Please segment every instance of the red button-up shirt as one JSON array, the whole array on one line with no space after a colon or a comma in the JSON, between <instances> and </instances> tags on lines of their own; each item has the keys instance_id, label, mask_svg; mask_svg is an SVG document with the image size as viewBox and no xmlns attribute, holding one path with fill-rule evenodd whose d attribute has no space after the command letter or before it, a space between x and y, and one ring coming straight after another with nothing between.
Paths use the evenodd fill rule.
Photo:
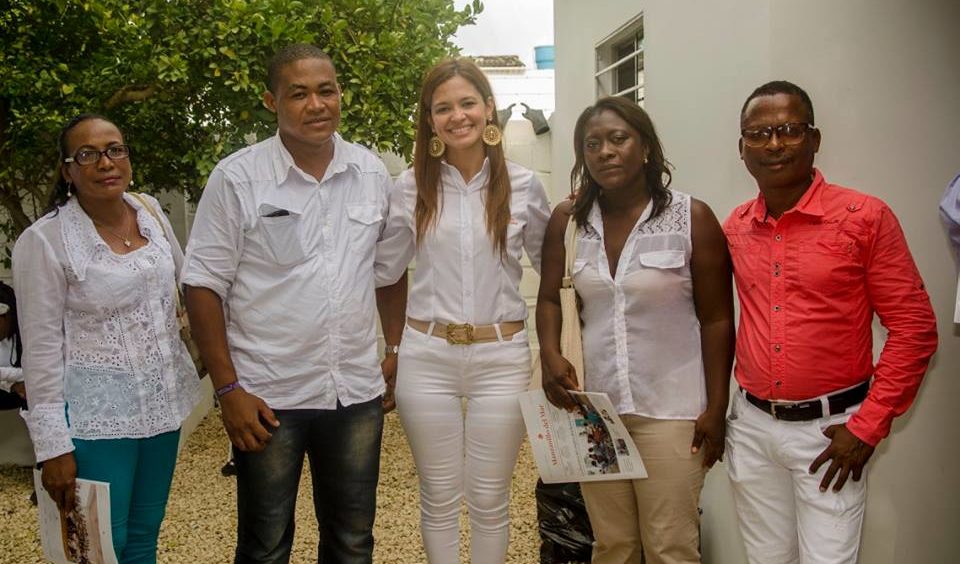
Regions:
<instances>
[{"instance_id":1,"label":"red button-up shirt","mask_svg":"<svg viewBox=\"0 0 960 564\"><path fill-rule=\"evenodd\" d=\"M740 320L737 338L735 376L741 388L762 399L800 401L836 392L874 377L867 399L847 423L848 430L872 446L888 435L893 418L905 412L912 402L937 344L936 321L926 291L899 224L891 209L878 198L828 183L817 170L813 182L795 207L776 219L768 215L763 195L736 208L723 224L731 252L740 307ZM875 312L889 335L877 363L873 365L871 322Z\"/></svg>"}]
</instances>

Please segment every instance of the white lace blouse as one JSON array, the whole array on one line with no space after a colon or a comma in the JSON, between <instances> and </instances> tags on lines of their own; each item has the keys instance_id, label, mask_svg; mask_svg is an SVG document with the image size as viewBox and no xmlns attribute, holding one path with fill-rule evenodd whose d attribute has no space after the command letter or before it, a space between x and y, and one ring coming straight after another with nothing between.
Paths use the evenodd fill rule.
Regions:
<instances>
[{"instance_id":1,"label":"white lace blouse","mask_svg":"<svg viewBox=\"0 0 960 564\"><path fill-rule=\"evenodd\" d=\"M17 294L24 350L22 361L30 410L23 411L39 462L74 450L72 439L143 438L178 429L199 400L199 382L185 345L180 341L175 313L175 277L182 261L182 252L164 215L162 227L136 199L126 194L125 200L137 210L138 230L150 243L124 256L111 251L75 199L33 224L19 237L13 252L14 287ZM147 196L156 211L160 204Z\"/></svg>"}]
</instances>

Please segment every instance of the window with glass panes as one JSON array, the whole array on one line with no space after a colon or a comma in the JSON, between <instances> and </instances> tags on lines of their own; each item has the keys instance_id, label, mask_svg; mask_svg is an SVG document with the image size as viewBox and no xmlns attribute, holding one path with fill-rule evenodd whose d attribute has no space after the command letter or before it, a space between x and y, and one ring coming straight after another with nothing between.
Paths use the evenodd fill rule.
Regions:
<instances>
[{"instance_id":1,"label":"window with glass panes","mask_svg":"<svg viewBox=\"0 0 960 564\"><path fill-rule=\"evenodd\" d=\"M644 98L644 72L643 27L642 15L638 15L596 46L596 69L595 76L597 87L597 96L623 96L642 105Z\"/></svg>"}]
</instances>

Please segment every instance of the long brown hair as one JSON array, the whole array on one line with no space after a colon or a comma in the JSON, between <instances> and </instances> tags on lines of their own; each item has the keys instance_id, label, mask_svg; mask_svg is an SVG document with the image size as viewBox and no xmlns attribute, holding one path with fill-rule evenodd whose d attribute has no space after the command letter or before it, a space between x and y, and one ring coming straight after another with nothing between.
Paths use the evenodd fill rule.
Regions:
<instances>
[{"instance_id":1,"label":"long brown hair","mask_svg":"<svg viewBox=\"0 0 960 564\"><path fill-rule=\"evenodd\" d=\"M584 225L592 207L600 193L600 186L590 174L585 162L583 145L586 133L587 121L605 111L614 112L637 132L648 151L644 174L646 187L653 202L652 212L647 221L654 219L670 204L672 197L668 188L672 178L669 161L664 156L662 146L649 115L637 104L622 97L603 97L583 111L576 122L574 134L575 163L571 171L571 191L576 194L573 214L578 225Z\"/></svg>"},{"instance_id":2,"label":"long brown hair","mask_svg":"<svg viewBox=\"0 0 960 564\"><path fill-rule=\"evenodd\" d=\"M415 208L416 239L419 246L428 230L435 228L442 205L441 174L441 158L431 157L428 152L429 142L432 133L429 120L433 94L440 85L455 76L463 77L476 88L485 104L493 99L492 89L485 75L473 61L465 58L454 58L441 60L425 74L418 107L417 130L413 165L417 188L417 198ZM510 219L511 187L502 143L494 146L485 145L486 155L489 160L489 174L485 197L486 223L487 230L496 251L502 255L505 251L507 229ZM499 127L495 103L491 122Z\"/></svg>"}]
</instances>

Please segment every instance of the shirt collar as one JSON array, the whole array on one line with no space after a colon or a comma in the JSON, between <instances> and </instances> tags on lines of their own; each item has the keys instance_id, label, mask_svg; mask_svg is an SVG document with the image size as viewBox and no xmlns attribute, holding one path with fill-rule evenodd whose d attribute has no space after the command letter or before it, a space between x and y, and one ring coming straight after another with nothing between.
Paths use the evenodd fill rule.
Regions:
<instances>
[{"instance_id":1,"label":"shirt collar","mask_svg":"<svg viewBox=\"0 0 960 564\"><path fill-rule=\"evenodd\" d=\"M599 233L603 233L603 223L599 200L593 202L593 204L587 216L587 222L593 229ZM644 208L634 227L641 225L649 219L653 211L653 199L650 198Z\"/></svg>"},{"instance_id":2,"label":"shirt collar","mask_svg":"<svg viewBox=\"0 0 960 564\"><path fill-rule=\"evenodd\" d=\"M459 170L454 166L449 164L445 159L441 161L442 170L444 175L449 177L452 181L449 186L454 187L462 186L465 191L473 191L481 189L486 186L489 175L490 162L488 157L485 157L480 170L471 180L464 179Z\"/></svg>"},{"instance_id":3,"label":"shirt collar","mask_svg":"<svg viewBox=\"0 0 960 564\"><path fill-rule=\"evenodd\" d=\"M282 142L278 131L273 138L273 154L272 163L278 187L282 187L291 180L290 176L292 171L300 179L311 183L316 182L323 182L337 174L346 171L350 165L356 166L355 159L351 158L353 147L342 139L339 133L334 133L333 137L334 149L334 156L325 173L324 177L318 180L306 173L297 166L292 156Z\"/></svg>"},{"instance_id":4,"label":"shirt collar","mask_svg":"<svg viewBox=\"0 0 960 564\"><path fill-rule=\"evenodd\" d=\"M83 211L76 198L70 198L61 208L59 212L62 216L61 225L61 235L64 247L71 267L78 281L83 281L88 267L98 252L110 251L109 246L98 233L92 219ZM136 218L137 228L142 235L152 242L156 234L160 234L162 229L149 211L145 210L139 200L125 192L122 197L127 204L132 206L137 212Z\"/></svg>"},{"instance_id":5,"label":"shirt collar","mask_svg":"<svg viewBox=\"0 0 960 564\"><path fill-rule=\"evenodd\" d=\"M822 193L825 180L821 172L817 169L813 168L814 177L811 184L794 207L784 213L789 213L793 212L818 217L822 217L824 214L822 203ZM744 216L752 210L753 214L753 218L756 222L763 223L766 219L768 212L764 196L761 192L755 200L741 210L740 217Z\"/></svg>"}]
</instances>

